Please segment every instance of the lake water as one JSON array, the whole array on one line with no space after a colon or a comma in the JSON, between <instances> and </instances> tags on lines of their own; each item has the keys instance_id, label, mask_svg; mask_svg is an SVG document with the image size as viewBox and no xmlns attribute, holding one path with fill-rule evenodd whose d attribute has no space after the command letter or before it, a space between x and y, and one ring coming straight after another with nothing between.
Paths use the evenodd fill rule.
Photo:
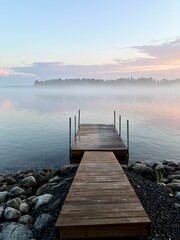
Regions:
<instances>
[{"instance_id":1,"label":"lake water","mask_svg":"<svg viewBox=\"0 0 180 240\"><path fill-rule=\"evenodd\" d=\"M49 166L58 167L63 165L69 163L68 148L68 121L70 117L74 118L77 114L79 109L81 109L81 123L100 123L113 124L113 111L116 110L117 114L122 116L122 138L126 144L126 120L129 119L130 123L130 163L139 160L154 161L166 159L172 159L180 162L180 100L179 89L171 87L161 89L159 88L115 88L95 89L89 88L55 89L17 88L0 88L0 167L1 171L9 171L23 169L31 167L38 169Z\"/></svg>"}]
</instances>

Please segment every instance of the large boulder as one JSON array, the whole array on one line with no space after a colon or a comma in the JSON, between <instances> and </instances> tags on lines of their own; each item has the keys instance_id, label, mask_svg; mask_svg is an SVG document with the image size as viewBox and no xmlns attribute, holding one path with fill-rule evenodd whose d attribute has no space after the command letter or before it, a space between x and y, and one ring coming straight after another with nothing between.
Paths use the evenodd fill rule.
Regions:
<instances>
[{"instance_id":1,"label":"large boulder","mask_svg":"<svg viewBox=\"0 0 180 240\"><path fill-rule=\"evenodd\" d=\"M39 231L43 230L52 219L53 219L51 215L50 214L46 214L44 213L40 215L36 220L35 225L34 225L37 230Z\"/></svg>"},{"instance_id":2,"label":"large boulder","mask_svg":"<svg viewBox=\"0 0 180 240\"><path fill-rule=\"evenodd\" d=\"M0 204L4 202L5 202L6 198L7 198L8 192L6 191L2 191L4 192L0 192Z\"/></svg>"},{"instance_id":3,"label":"large boulder","mask_svg":"<svg viewBox=\"0 0 180 240\"><path fill-rule=\"evenodd\" d=\"M18 210L11 207L7 207L5 210L4 215L5 219L10 220L16 220L20 218L21 214Z\"/></svg>"},{"instance_id":4,"label":"large boulder","mask_svg":"<svg viewBox=\"0 0 180 240\"><path fill-rule=\"evenodd\" d=\"M43 184L40 188L39 187L36 193L37 196L42 195L48 193L50 193L51 192L51 188L57 184L58 183L45 183L47 184Z\"/></svg>"},{"instance_id":5,"label":"large boulder","mask_svg":"<svg viewBox=\"0 0 180 240\"><path fill-rule=\"evenodd\" d=\"M26 203L21 203L19 207L19 211L20 211L22 215L27 214L29 211L29 205Z\"/></svg>"},{"instance_id":6,"label":"large boulder","mask_svg":"<svg viewBox=\"0 0 180 240\"><path fill-rule=\"evenodd\" d=\"M34 198L32 202L36 204L35 207L35 209L37 209L42 206L49 203L53 197L53 195L49 194L46 194L39 196L35 198Z\"/></svg>"},{"instance_id":7,"label":"large boulder","mask_svg":"<svg viewBox=\"0 0 180 240\"><path fill-rule=\"evenodd\" d=\"M7 200L6 207L11 207L16 209L19 210L19 207L21 203L21 199L19 198L16 198L12 199L8 201Z\"/></svg>"},{"instance_id":8,"label":"large boulder","mask_svg":"<svg viewBox=\"0 0 180 240\"><path fill-rule=\"evenodd\" d=\"M35 180L34 176L27 176L29 177L25 177L21 182L21 185L26 188L32 187L36 186L36 178Z\"/></svg>"},{"instance_id":9,"label":"large boulder","mask_svg":"<svg viewBox=\"0 0 180 240\"><path fill-rule=\"evenodd\" d=\"M173 190L174 192L178 191L176 192L180 192L180 183L168 183L167 186Z\"/></svg>"},{"instance_id":10,"label":"large boulder","mask_svg":"<svg viewBox=\"0 0 180 240\"><path fill-rule=\"evenodd\" d=\"M18 197L20 195L25 194L25 190L17 186L14 187L9 191L8 196L12 198Z\"/></svg>"},{"instance_id":11,"label":"large boulder","mask_svg":"<svg viewBox=\"0 0 180 240\"><path fill-rule=\"evenodd\" d=\"M33 234L31 230L26 227L26 225L12 222L13 223L10 223L4 224L2 228L2 232L3 240L28 240L33 239Z\"/></svg>"},{"instance_id":12,"label":"large boulder","mask_svg":"<svg viewBox=\"0 0 180 240\"><path fill-rule=\"evenodd\" d=\"M28 215L24 215L19 218L18 222L24 224L31 225L33 223L33 219L30 215L26 214Z\"/></svg>"}]
</instances>

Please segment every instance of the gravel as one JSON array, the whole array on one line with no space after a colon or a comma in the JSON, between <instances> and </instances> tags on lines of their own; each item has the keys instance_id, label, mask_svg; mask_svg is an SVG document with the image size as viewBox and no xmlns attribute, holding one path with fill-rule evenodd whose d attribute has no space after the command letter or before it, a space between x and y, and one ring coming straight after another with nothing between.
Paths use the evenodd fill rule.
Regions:
<instances>
[{"instance_id":1,"label":"gravel","mask_svg":"<svg viewBox=\"0 0 180 240\"><path fill-rule=\"evenodd\" d=\"M174 198L170 197L167 192L163 188L163 187L154 182L152 182L142 177L135 173L126 171L127 176L133 187L142 204L144 208L148 214L152 222L151 229L151 235L147 238L142 238L140 239L157 240L180 240L180 208L176 207L177 201L174 200Z\"/></svg>"}]
</instances>

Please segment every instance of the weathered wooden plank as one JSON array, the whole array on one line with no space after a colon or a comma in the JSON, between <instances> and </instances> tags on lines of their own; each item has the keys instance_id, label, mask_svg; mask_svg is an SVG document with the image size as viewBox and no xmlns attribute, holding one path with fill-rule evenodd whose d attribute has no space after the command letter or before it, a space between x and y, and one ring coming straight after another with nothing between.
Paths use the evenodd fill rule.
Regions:
<instances>
[{"instance_id":1,"label":"weathered wooden plank","mask_svg":"<svg viewBox=\"0 0 180 240\"><path fill-rule=\"evenodd\" d=\"M97 124L81 124L76 136L73 144L71 150L71 161L74 162L80 162L84 152L87 151L113 151L117 158L117 159L121 160L123 164L127 164L128 160L128 150L123 141L116 130L113 125Z\"/></svg>"},{"instance_id":2,"label":"weathered wooden plank","mask_svg":"<svg viewBox=\"0 0 180 240\"><path fill-rule=\"evenodd\" d=\"M111 237L144 236L148 235L150 227L150 220L148 217L122 169L112 152L85 152L84 156L79 167L76 175L57 221L55 226L59 229L61 238L88 238Z\"/></svg>"}]
</instances>

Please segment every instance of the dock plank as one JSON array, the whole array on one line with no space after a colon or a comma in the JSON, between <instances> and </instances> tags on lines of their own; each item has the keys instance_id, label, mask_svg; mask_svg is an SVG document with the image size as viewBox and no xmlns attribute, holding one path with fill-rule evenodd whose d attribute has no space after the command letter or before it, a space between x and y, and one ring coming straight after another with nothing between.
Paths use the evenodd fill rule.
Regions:
<instances>
[{"instance_id":1,"label":"dock plank","mask_svg":"<svg viewBox=\"0 0 180 240\"><path fill-rule=\"evenodd\" d=\"M80 162L85 151L112 151L116 156L119 161L120 159L123 164L127 164L128 162L128 149L119 135L117 131L114 127L114 125L98 124L81 124L77 133L73 144L71 150L71 162L74 163ZM101 162L101 159L99 159L99 162Z\"/></svg>"},{"instance_id":2,"label":"dock plank","mask_svg":"<svg viewBox=\"0 0 180 240\"><path fill-rule=\"evenodd\" d=\"M56 223L56 226L59 231L61 239L70 238L96 238L111 237L146 236L149 234L150 226L150 220L142 205L129 182L123 170L112 152L108 152L86 151L82 159L76 175Z\"/></svg>"}]
</instances>

